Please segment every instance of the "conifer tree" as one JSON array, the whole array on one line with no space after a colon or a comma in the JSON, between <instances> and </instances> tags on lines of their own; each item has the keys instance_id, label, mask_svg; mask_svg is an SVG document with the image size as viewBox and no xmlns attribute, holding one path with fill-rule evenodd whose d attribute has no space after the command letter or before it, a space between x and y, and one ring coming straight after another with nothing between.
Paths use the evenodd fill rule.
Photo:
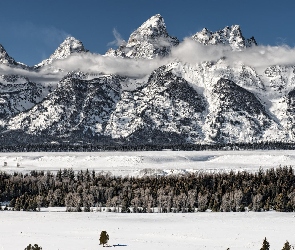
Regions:
<instances>
[{"instance_id":1,"label":"conifer tree","mask_svg":"<svg viewBox=\"0 0 295 250\"><path fill-rule=\"evenodd\" d=\"M102 231L100 235L100 246L102 244L104 248L105 243L106 245L109 239L109 236L107 232L106 231Z\"/></svg>"},{"instance_id":2,"label":"conifer tree","mask_svg":"<svg viewBox=\"0 0 295 250\"><path fill-rule=\"evenodd\" d=\"M266 236L263 242L262 248L259 250L269 250L270 249L270 245L266 238Z\"/></svg>"},{"instance_id":3,"label":"conifer tree","mask_svg":"<svg viewBox=\"0 0 295 250\"><path fill-rule=\"evenodd\" d=\"M36 244L32 245L30 244L23 250L42 250L42 247L40 247Z\"/></svg>"},{"instance_id":4,"label":"conifer tree","mask_svg":"<svg viewBox=\"0 0 295 250\"><path fill-rule=\"evenodd\" d=\"M291 246L288 241L286 241L283 248L281 249L284 250L291 250Z\"/></svg>"}]
</instances>

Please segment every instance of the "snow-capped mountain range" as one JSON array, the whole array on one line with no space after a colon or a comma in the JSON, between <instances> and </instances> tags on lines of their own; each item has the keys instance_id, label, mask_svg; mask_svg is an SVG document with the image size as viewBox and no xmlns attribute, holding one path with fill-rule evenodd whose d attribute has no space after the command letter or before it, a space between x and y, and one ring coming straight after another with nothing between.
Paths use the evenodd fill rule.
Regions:
<instances>
[{"instance_id":1,"label":"snow-capped mountain range","mask_svg":"<svg viewBox=\"0 0 295 250\"><path fill-rule=\"evenodd\" d=\"M69 36L49 58L32 67L17 62L9 56L2 45L0 45L0 68L21 73L0 75L0 128L1 142L9 144L20 143L62 141L101 143L154 144L213 143L247 143L265 141L295 142L295 65L273 65L257 68L239 61L229 62L226 57L222 56L216 60L207 60L194 63L172 56L174 51L184 43L169 35L162 15L154 15L131 34L128 41L123 43L116 49L109 49L105 55L96 55L88 51L79 40ZM186 40L203 48L213 46L217 49L226 48L237 53L245 54L258 45L254 37L245 39L238 24L213 32L205 28ZM132 77L121 74L108 74L96 64L97 72L81 70L79 64L70 72L66 72L60 65L69 63L72 57L81 58L90 56L114 60L117 64L127 62L161 62L162 64L142 77ZM63 73L54 88L36 80L30 80L30 74L43 74ZM57 68L55 62L62 62Z\"/></svg>"}]
</instances>

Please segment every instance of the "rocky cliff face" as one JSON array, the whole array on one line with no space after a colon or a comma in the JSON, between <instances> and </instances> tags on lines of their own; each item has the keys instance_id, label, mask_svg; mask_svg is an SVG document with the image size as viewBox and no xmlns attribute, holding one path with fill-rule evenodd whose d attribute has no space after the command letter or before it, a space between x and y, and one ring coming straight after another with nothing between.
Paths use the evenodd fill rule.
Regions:
<instances>
[{"instance_id":1,"label":"rocky cliff face","mask_svg":"<svg viewBox=\"0 0 295 250\"><path fill-rule=\"evenodd\" d=\"M262 140L264 136L264 132L268 129L273 122L266 112L264 107L254 94L239 86L231 80L220 78L213 86L211 93L211 109L206 121L206 125L208 132L207 137L213 141L221 143L238 142L250 142L260 140Z\"/></svg>"},{"instance_id":2,"label":"rocky cliff face","mask_svg":"<svg viewBox=\"0 0 295 250\"><path fill-rule=\"evenodd\" d=\"M202 132L203 117L206 106L204 98L200 95L189 85L187 81L182 78L177 76L168 70L165 65L152 73L146 85L143 87L134 91L126 91L121 94L121 99L117 104L116 110L112 114L106 128L106 133L114 138L127 138L130 142L134 141L141 144L145 142L152 143L181 141L184 142L199 141L205 136Z\"/></svg>"},{"instance_id":3,"label":"rocky cliff face","mask_svg":"<svg viewBox=\"0 0 295 250\"><path fill-rule=\"evenodd\" d=\"M48 90L40 84L35 83L31 82L28 78L16 75L0 75L0 119L6 119L14 116L27 110L28 110L38 103L42 101L44 97L48 94Z\"/></svg>"},{"instance_id":4,"label":"rocky cliff face","mask_svg":"<svg viewBox=\"0 0 295 250\"><path fill-rule=\"evenodd\" d=\"M58 86L47 98L27 112L21 113L9 120L8 127L9 130L21 130L28 134L40 135L45 134L58 137L70 137L76 133L84 134L87 133L94 136L102 134L110 115L115 108L116 104L119 100L120 94L120 83L121 78L116 76L105 76L91 80L85 80L69 76L61 80Z\"/></svg>"}]
</instances>

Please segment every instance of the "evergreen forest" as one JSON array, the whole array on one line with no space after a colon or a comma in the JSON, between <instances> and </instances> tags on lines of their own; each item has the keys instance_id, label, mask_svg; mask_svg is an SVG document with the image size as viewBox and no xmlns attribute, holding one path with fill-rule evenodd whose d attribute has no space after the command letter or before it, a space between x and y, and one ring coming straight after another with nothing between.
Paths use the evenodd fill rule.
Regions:
<instances>
[{"instance_id":1,"label":"evergreen forest","mask_svg":"<svg viewBox=\"0 0 295 250\"><path fill-rule=\"evenodd\" d=\"M159 176L155 175L149 175L141 177L115 176L107 173L91 171L80 171L76 172L71 169L60 170L55 173L40 171L32 171L26 174L18 172L11 174L4 172L0 172L0 203L7 204L6 209L30 211L35 211L43 207L66 207L68 211L90 211L95 207L99 210L126 212L201 212L209 210L218 212L243 211L267 211L272 210L284 212L290 212L295 211L295 182L294 169L290 167L281 167L265 170L261 169L257 172L241 172L215 173L197 172L192 174Z\"/></svg>"}]
</instances>

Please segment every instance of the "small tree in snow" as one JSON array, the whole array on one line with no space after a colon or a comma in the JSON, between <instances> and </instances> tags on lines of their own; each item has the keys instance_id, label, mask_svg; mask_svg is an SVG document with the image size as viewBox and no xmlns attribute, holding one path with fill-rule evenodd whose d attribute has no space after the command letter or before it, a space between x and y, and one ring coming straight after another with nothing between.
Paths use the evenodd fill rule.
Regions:
<instances>
[{"instance_id":1,"label":"small tree in snow","mask_svg":"<svg viewBox=\"0 0 295 250\"><path fill-rule=\"evenodd\" d=\"M40 247L36 244L32 245L30 244L23 250L42 250L42 247Z\"/></svg>"},{"instance_id":2,"label":"small tree in snow","mask_svg":"<svg viewBox=\"0 0 295 250\"><path fill-rule=\"evenodd\" d=\"M100 235L100 246L102 244L104 248L105 243L106 245L109 239L109 236L107 232L106 231L102 231Z\"/></svg>"},{"instance_id":3,"label":"small tree in snow","mask_svg":"<svg viewBox=\"0 0 295 250\"><path fill-rule=\"evenodd\" d=\"M286 243L285 243L283 248L281 249L284 250L291 250L291 246L287 240Z\"/></svg>"},{"instance_id":4,"label":"small tree in snow","mask_svg":"<svg viewBox=\"0 0 295 250\"><path fill-rule=\"evenodd\" d=\"M270 245L265 236L265 239L264 239L262 248L259 250L269 250L270 249Z\"/></svg>"}]
</instances>

